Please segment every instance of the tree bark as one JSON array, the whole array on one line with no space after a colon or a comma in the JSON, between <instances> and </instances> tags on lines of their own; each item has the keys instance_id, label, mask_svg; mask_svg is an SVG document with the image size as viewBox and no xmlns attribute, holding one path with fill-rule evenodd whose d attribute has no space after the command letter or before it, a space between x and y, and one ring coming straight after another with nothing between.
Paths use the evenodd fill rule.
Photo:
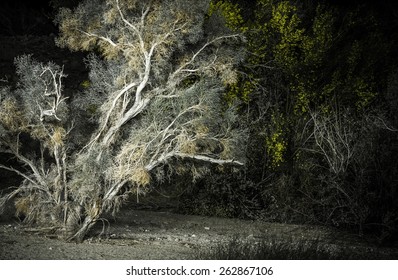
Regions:
<instances>
[{"instance_id":1,"label":"tree bark","mask_svg":"<svg viewBox=\"0 0 398 280\"><path fill-rule=\"evenodd\" d=\"M98 217L92 217L88 215L89 216L86 216L84 221L80 227L80 229L72 236L67 239L69 241L75 241L78 243L79 243L83 242L84 238L90 230L95 224L98 219Z\"/></svg>"}]
</instances>

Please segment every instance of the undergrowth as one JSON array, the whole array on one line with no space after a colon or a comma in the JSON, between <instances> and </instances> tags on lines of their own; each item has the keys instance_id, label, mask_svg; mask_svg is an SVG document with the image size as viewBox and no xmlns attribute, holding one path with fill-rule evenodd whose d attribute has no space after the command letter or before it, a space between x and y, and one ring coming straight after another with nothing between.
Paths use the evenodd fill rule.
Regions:
<instances>
[{"instance_id":1,"label":"undergrowth","mask_svg":"<svg viewBox=\"0 0 398 280\"><path fill-rule=\"evenodd\" d=\"M275 238L260 240L243 240L236 236L225 243L221 243L209 249L204 249L198 252L196 256L197 259L218 260L305 260L355 260L378 259L397 259L396 255L380 251L376 248L353 246L337 246L321 242L319 238L314 240L286 240L282 241Z\"/></svg>"}]
</instances>

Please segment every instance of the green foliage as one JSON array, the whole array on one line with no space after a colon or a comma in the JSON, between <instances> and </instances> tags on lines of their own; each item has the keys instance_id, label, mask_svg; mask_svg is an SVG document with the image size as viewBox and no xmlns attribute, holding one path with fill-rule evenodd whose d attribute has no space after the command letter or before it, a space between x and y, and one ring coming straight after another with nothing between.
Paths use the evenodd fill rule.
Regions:
<instances>
[{"instance_id":1,"label":"green foliage","mask_svg":"<svg viewBox=\"0 0 398 280\"><path fill-rule=\"evenodd\" d=\"M90 81L89 80L85 80L80 84L81 86L82 87L86 89L90 87Z\"/></svg>"},{"instance_id":2,"label":"green foliage","mask_svg":"<svg viewBox=\"0 0 398 280\"><path fill-rule=\"evenodd\" d=\"M252 81L242 80L244 81L238 81L237 83L231 84L228 88L228 90L225 97L228 103L232 104L237 98L245 103L248 103L250 100L250 95L257 89L257 85Z\"/></svg>"},{"instance_id":3,"label":"green foliage","mask_svg":"<svg viewBox=\"0 0 398 280\"><path fill-rule=\"evenodd\" d=\"M225 21L225 25L229 28L235 31L238 31L243 32L247 30L247 29L248 28L243 26L244 21L242 16L241 14L241 10L238 4L234 4L228 0L226 1L220 0L222 1L213 0L215 1L211 1L209 6L208 15L211 16L214 14L218 13L222 16Z\"/></svg>"},{"instance_id":4,"label":"green foliage","mask_svg":"<svg viewBox=\"0 0 398 280\"><path fill-rule=\"evenodd\" d=\"M268 155L270 159L270 167L274 168L278 167L285 161L284 156L286 152L287 147L286 136L286 131L283 130L284 124L283 116L281 116L276 113L271 116L272 117L270 125L270 132L266 139L266 143Z\"/></svg>"},{"instance_id":5,"label":"green foliage","mask_svg":"<svg viewBox=\"0 0 398 280\"><path fill-rule=\"evenodd\" d=\"M307 114L308 110L321 107L326 110L337 99L346 105L360 109L366 108L376 96L373 71L366 65L367 72L359 70L358 65L365 63L370 65L374 63L369 47L366 42L369 38L361 38L360 44L354 39L348 39L349 34L354 33L365 25L370 26L370 37L372 42L377 35L378 30L372 27L373 23L371 18L368 22L357 23L356 18L359 16L355 13L348 14L345 19L348 23L341 28L341 19L337 10L323 5L318 4L315 10L306 10L303 5L299 6L287 1L258 1L254 21L247 21L242 25L251 32L246 32L249 68L245 71L250 79L243 79L241 84L252 83L255 88L258 83L258 78L262 78L269 71L266 66L275 67L274 69L281 72L290 90L290 98L295 114ZM240 94L234 89L230 95L244 96L247 100L247 94ZM244 91L248 86L235 86ZM241 21L235 26L242 29ZM341 44L344 44L344 49L339 49ZM359 82L357 72L361 75ZM355 77L351 74L355 72Z\"/></svg>"},{"instance_id":6,"label":"green foliage","mask_svg":"<svg viewBox=\"0 0 398 280\"><path fill-rule=\"evenodd\" d=\"M300 20L297 14L297 9L287 1L283 1L273 6L271 18L268 24L269 26L268 32L275 33L278 43L274 47L273 54L280 65L286 69L290 68L297 64L298 54L295 48L299 48L302 40L303 39L304 29L300 28Z\"/></svg>"}]
</instances>

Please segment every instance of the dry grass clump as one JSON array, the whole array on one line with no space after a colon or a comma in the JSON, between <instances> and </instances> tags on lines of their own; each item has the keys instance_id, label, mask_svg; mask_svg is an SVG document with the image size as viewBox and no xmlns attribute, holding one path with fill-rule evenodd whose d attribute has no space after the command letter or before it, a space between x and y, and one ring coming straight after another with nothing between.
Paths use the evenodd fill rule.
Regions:
<instances>
[{"instance_id":1,"label":"dry grass clump","mask_svg":"<svg viewBox=\"0 0 398 280\"><path fill-rule=\"evenodd\" d=\"M197 153L197 147L196 143L189 138L189 136L183 133L177 136L178 143L178 147L180 152L192 155Z\"/></svg>"},{"instance_id":2,"label":"dry grass clump","mask_svg":"<svg viewBox=\"0 0 398 280\"><path fill-rule=\"evenodd\" d=\"M18 107L17 103L14 99L10 98L5 99L1 104L0 115L0 121L8 130L13 131L19 131L23 130L26 126L27 122L22 112Z\"/></svg>"},{"instance_id":3,"label":"dry grass clump","mask_svg":"<svg viewBox=\"0 0 398 280\"><path fill-rule=\"evenodd\" d=\"M143 167L139 167L141 168L136 168L133 170L131 172L130 178L130 182L131 182L138 186L146 186L150 184L151 180L151 176L149 172Z\"/></svg>"},{"instance_id":4,"label":"dry grass clump","mask_svg":"<svg viewBox=\"0 0 398 280\"><path fill-rule=\"evenodd\" d=\"M52 136L52 139L54 146L63 146L64 144L64 142L63 142L66 135L66 132L64 128L60 127L56 127Z\"/></svg>"},{"instance_id":5,"label":"dry grass clump","mask_svg":"<svg viewBox=\"0 0 398 280\"><path fill-rule=\"evenodd\" d=\"M19 217L22 216L26 217L30 214L32 205L32 201L31 201L30 197L23 197L15 199L14 204L16 209L15 216Z\"/></svg>"},{"instance_id":6,"label":"dry grass clump","mask_svg":"<svg viewBox=\"0 0 398 280\"><path fill-rule=\"evenodd\" d=\"M185 141L181 143L180 144L180 151L183 153L189 154L193 155L196 154L197 150L197 148L196 144L192 141Z\"/></svg>"}]
</instances>

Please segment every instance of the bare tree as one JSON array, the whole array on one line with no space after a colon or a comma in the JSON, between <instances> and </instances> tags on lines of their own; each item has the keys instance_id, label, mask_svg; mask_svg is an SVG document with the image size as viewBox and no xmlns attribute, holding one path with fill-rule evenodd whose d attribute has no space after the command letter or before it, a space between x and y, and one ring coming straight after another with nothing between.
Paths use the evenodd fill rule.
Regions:
<instances>
[{"instance_id":1,"label":"bare tree","mask_svg":"<svg viewBox=\"0 0 398 280\"><path fill-rule=\"evenodd\" d=\"M69 239L80 241L105 211L116 210L129 192L143 193L153 180L165 180L172 173L191 173L194 179L207 173L212 165L243 165L242 145L245 138L245 131L238 126L234 108L226 106L223 97L224 86L236 82L237 76L233 68L242 60L240 45L242 37L219 25L213 26L210 19L206 19L207 1L185 1L181 0L155 1L90 0L82 3L74 10L62 9L58 18L61 34L57 41L59 45L68 47L72 50L98 50L101 57L90 55L87 60L90 71L90 85L84 93L75 96L70 103L68 122L63 122L65 98L61 94L62 70L51 70L40 64L43 73L52 82L50 91L45 81L34 99L38 98L42 103L29 102L20 108L11 108L5 116L21 111L21 120L15 124L17 139L22 127L31 127L31 119L24 120L28 113L48 132L46 138L40 138L44 151L51 150L54 164L48 164L40 170L37 166L46 161L42 155L40 162L24 161L31 167L28 174L7 166L2 167L16 172L25 178L23 186L30 185L25 196L20 187L5 199L15 196L32 197L33 188L45 188L51 198L55 195L62 211L53 219L64 222L58 227L67 233ZM3 137L1 142L15 155L20 155L17 145ZM36 74L21 90L36 86L41 76ZM57 145L48 139L69 139L68 145ZM10 131L10 126L2 119L2 131ZM2 105L7 106L9 98L2 99ZM62 123L62 129L53 125ZM26 100L21 93L20 100Z\"/></svg>"},{"instance_id":2,"label":"bare tree","mask_svg":"<svg viewBox=\"0 0 398 280\"><path fill-rule=\"evenodd\" d=\"M351 119L346 112L341 114L334 112L330 114L324 114L311 112L311 118L313 125L313 133L312 135L316 145L316 151L322 155L326 160L331 172L337 175L345 172L350 164L355 151L356 138L358 135L356 125Z\"/></svg>"}]
</instances>

